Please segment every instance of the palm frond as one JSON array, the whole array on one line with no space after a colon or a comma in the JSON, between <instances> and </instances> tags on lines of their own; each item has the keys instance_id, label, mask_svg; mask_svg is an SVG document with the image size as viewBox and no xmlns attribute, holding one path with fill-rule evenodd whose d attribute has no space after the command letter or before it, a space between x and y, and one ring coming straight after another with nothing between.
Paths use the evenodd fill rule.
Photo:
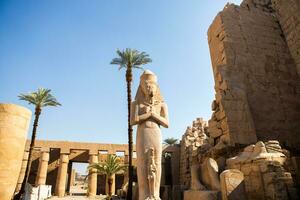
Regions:
<instances>
[{"instance_id":1,"label":"palm frond","mask_svg":"<svg viewBox=\"0 0 300 200\"><path fill-rule=\"evenodd\" d=\"M164 143L167 144L171 145L176 144L177 144L178 139L172 138L168 138L164 140Z\"/></svg>"},{"instance_id":2,"label":"palm frond","mask_svg":"<svg viewBox=\"0 0 300 200\"><path fill-rule=\"evenodd\" d=\"M98 174L105 174L109 176L110 176L117 173L124 171L126 168L126 166L121 164L120 158L114 155L108 155L108 156L105 162L103 163L98 163L90 164L88 167L89 171L91 169L96 169Z\"/></svg>"},{"instance_id":3,"label":"palm frond","mask_svg":"<svg viewBox=\"0 0 300 200\"><path fill-rule=\"evenodd\" d=\"M51 90L49 89L39 88L36 92L32 92L25 94L21 94L18 96L20 100L22 100L26 101L30 104L32 104L40 108L48 106L59 106L61 105L51 93L50 95Z\"/></svg>"},{"instance_id":4,"label":"palm frond","mask_svg":"<svg viewBox=\"0 0 300 200\"><path fill-rule=\"evenodd\" d=\"M140 52L134 49L126 48L126 49L121 51L121 50L118 49L116 52L118 56L119 57L113 58L110 64L118 65L120 66L119 69L131 67L134 68L144 69L140 66L152 62L152 61L149 57L149 55L144 52Z\"/></svg>"}]
</instances>

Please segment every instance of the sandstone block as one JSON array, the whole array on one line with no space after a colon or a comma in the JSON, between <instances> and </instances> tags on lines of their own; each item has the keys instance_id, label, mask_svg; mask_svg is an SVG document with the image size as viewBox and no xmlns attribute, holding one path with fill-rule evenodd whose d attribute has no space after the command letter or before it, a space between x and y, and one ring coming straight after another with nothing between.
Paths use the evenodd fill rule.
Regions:
<instances>
[{"instance_id":1,"label":"sandstone block","mask_svg":"<svg viewBox=\"0 0 300 200\"><path fill-rule=\"evenodd\" d=\"M199 191L201 190L196 191L192 190L189 190L184 192L184 200L218 200L218 193L220 192L216 191Z\"/></svg>"},{"instance_id":2,"label":"sandstone block","mask_svg":"<svg viewBox=\"0 0 300 200\"><path fill-rule=\"evenodd\" d=\"M229 169L231 170L226 170L222 172L220 176L221 186L222 200L245 200L247 199L245 195L244 176L242 172L238 170L234 169Z\"/></svg>"},{"instance_id":3,"label":"sandstone block","mask_svg":"<svg viewBox=\"0 0 300 200\"><path fill-rule=\"evenodd\" d=\"M0 200L10 200L14 192L18 179L21 168L22 162L27 136L27 132L29 127L31 116L31 111L26 108L17 105L11 104L0 104Z\"/></svg>"}]
</instances>

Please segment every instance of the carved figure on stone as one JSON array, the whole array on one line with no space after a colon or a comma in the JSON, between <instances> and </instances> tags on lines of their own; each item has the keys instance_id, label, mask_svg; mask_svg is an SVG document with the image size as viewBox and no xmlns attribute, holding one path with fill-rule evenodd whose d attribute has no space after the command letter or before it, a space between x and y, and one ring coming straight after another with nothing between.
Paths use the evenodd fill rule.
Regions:
<instances>
[{"instance_id":1,"label":"carved figure on stone","mask_svg":"<svg viewBox=\"0 0 300 200\"><path fill-rule=\"evenodd\" d=\"M161 126L168 128L169 123L168 118L168 113L167 106L164 101L159 89L157 82L157 78L155 74L149 70L145 70L140 79L140 83L135 99L131 106L131 125L138 125L137 130L136 150L137 152L137 169L139 192L139 200L152 199L150 191L148 176L149 175L148 160L147 154L149 149L153 149L154 154L153 158L156 169L155 168L154 190L153 188L154 199L159 199L159 192L161 176L161 167L162 145L162 139L160 127Z\"/></svg>"},{"instance_id":2,"label":"carved figure on stone","mask_svg":"<svg viewBox=\"0 0 300 200\"><path fill-rule=\"evenodd\" d=\"M151 199L155 199L154 197L154 193L156 177L156 171L157 173L155 162L154 153L154 149L152 148L151 147L148 151L148 181L149 191L150 195L149 200Z\"/></svg>"},{"instance_id":3,"label":"carved figure on stone","mask_svg":"<svg viewBox=\"0 0 300 200\"><path fill-rule=\"evenodd\" d=\"M294 186L293 179L290 173L285 170L283 166L287 158L280 146L278 141L271 140L267 142L258 142L254 145L250 145L245 148L240 154L227 160L227 168L232 169L238 169L243 173L244 177L246 194L248 199L298 199L297 193Z\"/></svg>"},{"instance_id":4,"label":"carved figure on stone","mask_svg":"<svg viewBox=\"0 0 300 200\"><path fill-rule=\"evenodd\" d=\"M252 162L256 160L275 161L276 161L282 165L283 165L286 159L286 157L282 152L281 148L278 141L270 141L266 143L268 147L269 148L266 148L266 146L263 142L259 141L254 145L250 145L245 148L239 155L229 159L228 158L226 162L229 167L242 164L248 162ZM269 149L269 153L268 150L266 150Z\"/></svg>"}]
</instances>

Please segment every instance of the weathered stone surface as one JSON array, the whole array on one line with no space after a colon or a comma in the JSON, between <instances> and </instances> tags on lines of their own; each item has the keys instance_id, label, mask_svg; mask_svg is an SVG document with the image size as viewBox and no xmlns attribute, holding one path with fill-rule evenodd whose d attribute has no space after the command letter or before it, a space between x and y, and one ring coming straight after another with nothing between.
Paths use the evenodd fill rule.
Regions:
<instances>
[{"instance_id":1,"label":"weathered stone surface","mask_svg":"<svg viewBox=\"0 0 300 200\"><path fill-rule=\"evenodd\" d=\"M206 189L201 183L199 177L199 164L193 164L195 165L191 166L191 184L190 189L193 190L202 190Z\"/></svg>"},{"instance_id":2,"label":"weathered stone surface","mask_svg":"<svg viewBox=\"0 0 300 200\"><path fill-rule=\"evenodd\" d=\"M184 186L180 185L173 185L172 192L172 200L182 200L183 198L184 188L185 190Z\"/></svg>"},{"instance_id":3,"label":"weathered stone surface","mask_svg":"<svg viewBox=\"0 0 300 200\"><path fill-rule=\"evenodd\" d=\"M210 158L208 158L204 160L204 161L201 165L201 179L207 189L216 191L220 191L220 182L218 172L219 172L217 163L214 159Z\"/></svg>"},{"instance_id":4,"label":"weathered stone surface","mask_svg":"<svg viewBox=\"0 0 300 200\"><path fill-rule=\"evenodd\" d=\"M27 135L31 117L31 111L23 107L17 105L11 104L0 104L0 200L10 200L12 197L16 187L19 175L21 168Z\"/></svg>"},{"instance_id":5,"label":"weathered stone surface","mask_svg":"<svg viewBox=\"0 0 300 200\"><path fill-rule=\"evenodd\" d=\"M227 170L223 171L220 175L221 189L222 196L222 200L244 200L248 199L246 198L244 182L244 176L242 172L236 169L229 169L231 170Z\"/></svg>"},{"instance_id":6,"label":"weathered stone surface","mask_svg":"<svg viewBox=\"0 0 300 200\"><path fill-rule=\"evenodd\" d=\"M257 139L264 141L276 139L292 148L300 148L300 140L298 136L300 132L300 98L299 87L300 79L297 73L296 66L300 57L299 51L299 30L299 0L273 0L273 6L270 0L246 0L239 6L227 4L223 11L218 14L208 31L208 38L214 75L216 96L212 107L214 112L209 124L210 135L220 142L219 147L224 148L230 146L255 143ZM223 144L218 138L227 133L228 144Z\"/></svg>"},{"instance_id":7,"label":"weathered stone surface","mask_svg":"<svg viewBox=\"0 0 300 200\"><path fill-rule=\"evenodd\" d=\"M69 159L69 155L65 154L61 154L60 156L60 160L57 179L56 183L57 182L55 190L55 194L59 197L63 197L65 196L67 179L68 176L67 175Z\"/></svg>"},{"instance_id":8,"label":"weathered stone surface","mask_svg":"<svg viewBox=\"0 0 300 200\"><path fill-rule=\"evenodd\" d=\"M45 185L46 183L47 174L48 166L49 156L49 152L41 152L41 156L40 158L38 172L37 174L36 181L35 185L37 186L41 185Z\"/></svg>"},{"instance_id":9,"label":"weathered stone surface","mask_svg":"<svg viewBox=\"0 0 300 200\"><path fill-rule=\"evenodd\" d=\"M296 199L298 198L294 184L291 174L284 169L283 166L286 160L286 156L282 153L282 150L277 141L270 141L265 143L269 144L268 145L272 144L277 146L278 150L274 152L273 149L268 150L263 142L258 142L254 145L250 145L243 150L238 156L228 159L227 160L227 167L231 169L237 169L241 171L244 175L245 188L246 194L248 199Z\"/></svg>"},{"instance_id":10,"label":"weathered stone surface","mask_svg":"<svg viewBox=\"0 0 300 200\"><path fill-rule=\"evenodd\" d=\"M27 151L25 151L23 157L21 168L19 175L18 182L17 180L17 185L15 191L15 193L18 193L20 191L22 184L24 178L27 165L29 152Z\"/></svg>"},{"instance_id":11,"label":"weathered stone surface","mask_svg":"<svg viewBox=\"0 0 300 200\"><path fill-rule=\"evenodd\" d=\"M209 137L205 134L207 134L207 123L201 118L197 118L197 119L193 121L192 126L187 127L185 134L182 137L181 143L180 158L180 183L186 187L187 188L191 188L191 171L192 171L191 167L194 166L196 169L196 166L200 167L200 164L198 156L202 156L198 153L199 149L209 149L210 145ZM199 174L197 173L196 177L199 177ZM195 187L192 188L200 187L199 185Z\"/></svg>"},{"instance_id":12,"label":"weathered stone surface","mask_svg":"<svg viewBox=\"0 0 300 200\"><path fill-rule=\"evenodd\" d=\"M299 187L300 183L300 158L299 156L297 157L293 157L291 158L291 162L295 171L294 174L295 172L297 184Z\"/></svg>"},{"instance_id":13,"label":"weathered stone surface","mask_svg":"<svg viewBox=\"0 0 300 200\"><path fill-rule=\"evenodd\" d=\"M286 160L286 156L282 153L279 151L282 151L280 146L278 144L278 151L274 152L272 148L269 152L263 142L257 142L256 145L250 145L244 149L245 150L238 155L238 156L231 158L226 161L228 167L231 168L241 168L241 166L245 163L259 162L263 161L267 162L268 161L277 162L281 165L283 165Z\"/></svg>"},{"instance_id":14,"label":"weathered stone surface","mask_svg":"<svg viewBox=\"0 0 300 200\"><path fill-rule=\"evenodd\" d=\"M298 73L300 76L300 33L299 35L300 29L300 1L298 0L272 0L273 6L273 7L276 12L277 19L278 19L282 29L283 33L291 54L297 66Z\"/></svg>"},{"instance_id":15,"label":"weathered stone surface","mask_svg":"<svg viewBox=\"0 0 300 200\"><path fill-rule=\"evenodd\" d=\"M184 200L218 200L218 196L219 192L217 191L201 191L189 190L184 192Z\"/></svg>"},{"instance_id":16,"label":"weathered stone surface","mask_svg":"<svg viewBox=\"0 0 300 200\"><path fill-rule=\"evenodd\" d=\"M97 192L97 170L95 169L90 169L88 176L88 194L86 195L93 197L91 196L95 196ZM90 155L89 164L97 164L98 162L98 155ZM113 188L114 190L114 187Z\"/></svg>"}]
</instances>

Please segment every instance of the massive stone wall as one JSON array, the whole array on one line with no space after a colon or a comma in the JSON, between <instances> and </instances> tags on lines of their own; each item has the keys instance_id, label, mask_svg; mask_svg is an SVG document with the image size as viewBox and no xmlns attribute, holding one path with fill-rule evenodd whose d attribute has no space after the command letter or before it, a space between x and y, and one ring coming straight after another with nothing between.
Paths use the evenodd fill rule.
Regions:
<instances>
[{"instance_id":1,"label":"massive stone wall","mask_svg":"<svg viewBox=\"0 0 300 200\"><path fill-rule=\"evenodd\" d=\"M295 61L297 66L298 73L300 76L300 0L272 0L273 6L273 7L276 11L276 15L279 21L287 42L291 54Z\"/></svg>"},{"instance_id":2,"label":"massive stone wall","mask_svg":"<svg viewBox=\"0 0 300 200\"><path fill-rule=\"evenodd\" d=\"M289 37L298 38L295 30L291 31L287 28L282 28L286 31L283 32L278 21L284 24L287 22L282 17L278 20L277 15L285 16L283 8L290 9L283 1L276 1L280 12L276 14L270 1L246 0L239 6L229 4L217 15L208 32L208 37L215 81L216 100L213 103L212 108L214 112L209 124L209 135L214 138L216 144L221 143L230 145L255 143L257 139L265 141L273 139L278 139L284 146L300 148L300 94L299 87L300 79L297 73L295 60L297 55L293 57L290 52L294 52L287 44L285 34ZM291 11L291 16L296 16L297 9L293 14ZM288 0L298 5L296 1Z\"/></svg>"}]
</instances>

